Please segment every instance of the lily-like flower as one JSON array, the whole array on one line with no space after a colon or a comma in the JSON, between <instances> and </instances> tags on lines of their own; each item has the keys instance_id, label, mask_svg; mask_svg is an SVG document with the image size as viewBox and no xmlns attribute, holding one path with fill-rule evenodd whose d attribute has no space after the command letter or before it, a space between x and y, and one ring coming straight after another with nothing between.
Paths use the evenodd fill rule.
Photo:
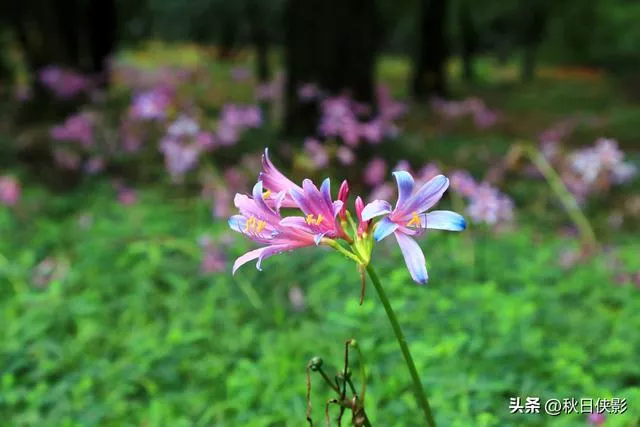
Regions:
<instances>
[{"instance_id":1,"label":"lily-like flower","mask_svg":"<svg viewBox=\"0 0 640 427\"><path fill-rule=\"evenodd\" d=\"M392 209L390 204L383 200L376 200L368 204L362 211L362 220L367 221L378 216L387 215L375 225L374 238L378 242L393 233L397 240L412 278L420 284L425 284L428 280L425 257L419 245L411 236L421 235L425 229L436 229L454 231L460 231L466 229L466 220L460 215L451 211L439 211L425 212L438 202L448 187L449 181L445 176L439 175L430 180L414 193L414 179L407 171L397 171L393 173L398 185L398 198L395 208Z\"/></svg>"},{"instance_id":2,"label":"lily-like flower","mask_svg":"<svg viewBox=\"0 0 640 427\"><path fill-rule=\"evenodd\" d=\"M276 201L275 195L282 192L284 196L283 200L279 201L282 207L289 208L298 207L290 195L290 190L294 189L299 192L303 192L303 189L288 178L275 167L269 158L268 152L268 148L265 148L265 151L262 157L262 171L259 175L259 180L263 182L265 191L263 197L271 207Z\"/></svg>"},{"instance_id":3,"label":"lily-like flower","mask_svg":"<svg viewBox=\"0 0 640 427\"><path fill-rule=\"evenodd\" d=\"M304 217L299 216L284 218L280 223L282 226L294 228L302 232L314 234L315 244L319 244L321 239L325 237L332 238L341 237L345 234L341 226L337 220L337 217L343 206L343 202L340 200L332 201L330 190L330 181L328 177L323 182L319 190L310 179L305 179L301 190L294 188L289 190L290 195L304 215Z\"/></svg>"},{"instance_id":4,"label":"lily-like flower","mask_svg":"<svg viewBox=\"0 0 640 427\"><path fill-rule=\"evenodd\" d=\"M344 180L341 185L339 189L338 195L338 199L343 203L342 207L339 213L339 216L342 221L346 220L346 210L347 202L349 194L349 188L347 180Z\"/></svg>"},{"instance_id":5,"label":"lily-like flower","mask_svg":"<svg viewBox=\"0 0 640 427\"><path fill-rule=\"evenodd\" d=\"M363 220L362 213L365 207L362 197L358 196L355 201L356 214L358 219L358 223L357 232L361 238L368 230L369 225L370 221Z\"/></svg>"},{"instance_id":6,"label":"lily-like flower","mask_svg":"<svg viewBox=\"0 0 640 427\"><path fill-rule=\"evenodd\" d=\"M252 260L257 259L257 268L261 271L261 264L263 260L278 253L316 244L313 235L297 228L286 227L280 224L282 220L279 211L284 199L284 193L278 193L274 198L275 202L273 207L269 206L264 199L263 184L260 180L253 188L252 198L241 194L236 194L234 201L235 206L239 209L240 214L232 216L228 222L232 230L244 234L252 240L267 246L250 251L240 257L235 261L232 270L232 274L241 266Z\"/></svg>"}]
</instances>

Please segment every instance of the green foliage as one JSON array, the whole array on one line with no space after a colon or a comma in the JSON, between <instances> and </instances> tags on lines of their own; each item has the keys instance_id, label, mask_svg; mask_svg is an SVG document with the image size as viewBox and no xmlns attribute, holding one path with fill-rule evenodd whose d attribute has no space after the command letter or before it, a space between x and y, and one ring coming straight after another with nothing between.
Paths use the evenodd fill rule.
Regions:
<instances>
[{"instance_id":1,"label":"green foliage","mask_svg":"<svg viewBox=\"0 0 640 427\"><path fill-rule=\"evenodd\" d=\"M309 249L268 259L262 273L247 265L236 274L199 275L197 238L203 231L219 236L224 224L211 224L206 206L151 191L141 191L139 204L127 207L116 204L109 186L96 185L69 196L54 198L40 190L28 188L23 211L0 210L0 392L0 417L3 426L76 426L119 425L176 426L297 426L305 424L305 363L314 356L323 356L331 374L339 368L345 339L356 337L368 362L367 410L374 425L415 426L419 415L404 365L383 310L370 287L363 305L359 307L359 278L354 266L327 250ZM533 244L533 231L525 228L515 234L485 236L473 228L467 231L476 241L475 249L482 271L465 264L466 240L452 234L433 232L423 240L432 279L426 288L413 285L393 242L385 242L374 250L375 265L399 316L441 426L584 426L585 416L509 415L508 399L515 396L628 398L630 408L625 415L608 417L607 426L629 426L640 417L640 372L636 359L640 349L640 297L636 286L614 286L602 256L569 272L556 267L559 249L568 243L550 235ZM34 269L47 256L67 263L68 269L48 284L38 286L33 279ZM325 402L332 393L315 377L312 386L314 420L321 424ZM619 254L628 269L638 269L638 246L621 240ZM288 290L298 284L306 293L306 310L296 312L287 299ZM229 258L242 254L249 246L239 241L230 249ZM77 222L80 215L91 214L93 225L82 228Z\"/></svg>"}]
</instances>

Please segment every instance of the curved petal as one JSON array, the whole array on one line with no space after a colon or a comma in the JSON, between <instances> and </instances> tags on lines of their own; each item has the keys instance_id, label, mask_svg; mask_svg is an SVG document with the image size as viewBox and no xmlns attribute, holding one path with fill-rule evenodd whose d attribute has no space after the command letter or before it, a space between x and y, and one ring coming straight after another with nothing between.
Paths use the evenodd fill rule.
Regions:
<instances>
[{"instance_id":1,"label":"curved petal","mask_svg":"<svg viewBox=\"0 0 640 427\"><path fill-rule=\"evenodd\" d=\"M403 208L402 211L403 217L409 217L413 212L422 213L429 209L438 202L448 187L450 181L443 175L438 175L423 185Z\"/></svg>"},{"instance_id":2,"label":"curved petal","mask_svg":"<svg viewBox=\"0 0 640 427\"><path fill-rule=\"evenodd\" d=\"M246 218L242 215L233 215L228 219L228 223L229 225L232 230L243 234L246 226Z\"/></svg>"},{"instance_id":3,"label":"curved petal","mask_svg":"<svg viewBox=\"0 0 640 427\"><path fill-rule=\"evenodd\" d=\"M433 211L426 214L426 228L453 231L463 231L466 227L466 221L464 217L456 212L443 210Z\"/></svg>"},{"instance_id":4,"label":"curved petal","mask_svg":"<svg viewBox=\"0 0 640 427\"><path fill-rule=\"evenodd\" d=\"M415 240L408 236L400 232L395 232L394 234L398 242L410 274L414 281L420 284L426 284L428 281L428 277L425 258L421 248Z\"/></svg>"},{"instance_id":5,"label":"curved petal","mask_svg":"<svg viewBox=\"0 0 640 427\"><path fill-rule=\"evenodd\" d=\"M332 206L332 202L330 190L330 180L331 179L327 178L322 182L320 189L320 191L324 200L325 204L328 206Z\"/></svg>"},{"instance_id":6,"label":"curved petal","mask_svg":"<svg viewBox=\"0 0 640 427\"><path fill-rule=\"evenodd\" d=\"M375 225L374 236L375 241L379 241L383 239L396 230L400 226L393 222L387 217L385 217Z\"/></svg>"},{"instance_id":7,"label":"curved petal","mask_svg":"<svg viewBox=\"0 0 640 427\"><path fill-rule=\"evenodd\" d=\"M288 227L297 229L302 230L306 232L312 232L309 226L305 220L305 218L301 217L292 216L290 217L286 217L281 220L279 224L284 227Z\"/></svg>"},{"instance_id":8,"label":"curved petal","mask_svg":"<svg viewBox=\"0 0 640 427\"><path fill-rule=\"evenodd\" d=\"M344 205L343 201L339 200L337 200L332 203L333 209L334 218L339 214L342 209L343 209Z\"/></svg>"},{"instance_id":9,"label":"curved petal","mask_svg":"<svg viewBox=\"0 0 640 427\"><path fill-rule=\"evenodd\" d=\"M388 201L380 200L374 200L374 201L366 205L362 211L362 220L367 221L377 216L378 216L390 213L392 210L391 206Z\"/></svg>"},{"instance_id":10,"label":"curved petal","mask_svg":"<svg viewBox=\"0 0 640 427\"><path fill-rule=\"evenodd\" d=\"M403 171L394 171L393 174L396 180L398 188L398 199L396 205L396 209L401 209L401 206L409 200L413 191L414 185L414 180L410 173Z\"/></svg>"},{"instance_id":11,"label":"curved petal","mask_svg":"<svg viewBox=\"0 0 640 427\"><path fill-rule=\"evenodd\" d=\"M235 274L238 268L239 268L250 261L259 258L266 249L266 247L262 247L248 252L236 259L233 265L232 270L232 274Z\"/></svg>"}]
</instances>

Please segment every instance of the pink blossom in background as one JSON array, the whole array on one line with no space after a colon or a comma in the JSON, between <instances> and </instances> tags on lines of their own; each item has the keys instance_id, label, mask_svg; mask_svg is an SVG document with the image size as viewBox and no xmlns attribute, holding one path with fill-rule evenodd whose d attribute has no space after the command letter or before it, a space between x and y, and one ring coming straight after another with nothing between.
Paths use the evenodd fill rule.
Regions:
<instances>
[{"instance_id":1,"label":"pink blossom in background","mask_svg":"<svg viewBox=\"0 0 640 427\"><path fill-rule=\"evenodd\" d=\"M12 206L16 205L20 198L21 194L21 189L20 185L18 181L14 176L5 175L0 177L0 204L7 206Z\"/></svg>"},{"instance_id":2,"label":"pink blossom in background","mask_svg":"<svg viewBox=\"0 0 640 427\"><path fill-rule=\"evenodd\" d=\"M181 181L185 173L194 168L199 160L200 150L198 146L194 144L186 144L169 137L164 139L163 139L160 145L160 151L164 154L166 167L173 180L177 183Z\"/></svg>"},{"instance_id":3,"label":"pink blossom in background","mask_svg":"<svg viewBox=\"0 0 640 427\"><path fill-rule=\"evenodd\" d=\"M48 66L39 71L39 79L44 86L53 92L58 97L62 99L69 99L81 93L90 87L90 80L84 76L75 72L56 66Z\"/></svg>"},{"instance_id":4,"label":"pink blossom in background","mask_svg":"<svg viewBox=\"0 0 640 427\"><path fill-rule=\"evenodd\" d=\"M200 266L202 274L210 274L225 271L227 264L227 260L223 250L220 246L216 246L212 240L207 236L201 236L199 239L199 243L202 250L202 258Z\"/></svg>"},{"instance_id":5,"label":"pink blossom in background","mask_svg":"<svg viewBox=\"0 0 640 427\"><path fill-rule=\"evenodd\" d=\"M393 171L402 171L411 172L412 168L410 164L407 160L400 160L393 169Z\"/></svg>"},{"instance_id":6,"label":"pink blossom in background","mask_svg":"<svg viewBox=\"0 0 640 427\"><path fill-rule=\"evenodd\" d=\"M420 169L417 173L415 178L417 185L421 185L429 181L437 176L441 174L441 172L439 168L436 164L432 163L428 163Z\"/></svg>"},{"instance_id":7,"label":"pink blossom in background","mask_svg":"<svg viewBox=\"0 0 640 427\"><path fill-rule=\"evenodd\" d=\"M206 151L212 150L216 145L216 139L214 134L206 131L202 131L197 134L196 138L196 142L199 147Z\"/></svg>"},{"instance_id":8,"label":"pink blossom in background","mask_svg":"<svg viewBox=\"0 0 640 427\"><path fill-rule=\"evenodd\" d=\"M355 155L352 150L348 147L344 146L340 146L337 150L336 155L340 163L344 165L352 165L355 160Z\"/></svg>"},{"instance_id":9,"label":"pink blossom in background","mask_svg":"<svg viewBox=\"0 0 640 427\"><path fill-rule=\"evenodd\" d=\"M601 138L595 142L594 150L598 157L600 162L603 166L607 168L611 168L616 165L620 163L624 160L624 153L619 149L617 141L611 139Z\"/></svg>"},{"instance_id":10,"label":"pink blossom in background","mask_svg":"<svg viewBox=\"0 0 640 427\"><path fill-rule=\"evenodd\" d=\"M588 421L591 426L600 426L605 424L606 418L605 414L601 413L590 413L588 417Z\"/></svg>"},{"instance_id":11,"label":"pink blossom in background","mask_svg":"<svg viewBox=\"0 0 640 427\"><path fill-rule=\"evenodd\" d=\"M319 126L319 130L322 135L328 137L342 137L348 145L353 145L357 144L359 137L359 125L355 116L349 105L349 99L343 95L338 97L328 98L321 103L321 110L322 114Z\"/></svg>"},{"instance_id":12,"label":"pink blossom in background","mask_svg":"<svg viewBox=\"0 0 640 427\"><path fill-rule=\"evenodd\" d=\"M224 187L220 186L213 190L214 199L213 203L212 214L215 218L223 218L228 217L231 213L232 204L233 198L233 192Z\"/></svg>"},{"instance_id":13,"label":"pink blossom in background","mask_svg":"<svg viewBox=\"0 0 640 427\"><path fill-rule=\"evenodd\" d=\"M133 153L139 151L143 144L142 129L136 126L135 122L132 121L125 117L120 123L118 130L119 136L122 142L122 146L126 152Z\"/></svg>"},{"instance_id":14,"label":"pink blossom in background","mask_svg":"<svg viewBox=\"0 0 640 427\"><path fill-rule=\"evenodd\" d=\"M491 127L496 124L499 118L499 114L493 110L485 109L476 113L475 113L473 117L474 123L477 127L481 129L485 129Z\"/></svg>"},{"instance_id":15,"label":"pink blossom in background","mask_svg":"<svg viewBox=\"0 0 640 427\"><path fill-rule=\"evenodd\" d=\"M371 186L375 186L383 182L386 176L387 170L387 166L386 161L378 157L371 160L368 164L365 170L363 179L365 183Z\"/></svg>"},{"instance_id":16,"label":"pink blossom in background","mask_svg":"<svg viewBox=\"0 0 640 427\"><path fill-rule=\"evenodd\" d=\"M238 127L232 125L228 123L223 122L218 125L216 132L216 139L221 146L229 146L234 145L238 141L239 137L239 132Z\"/></svg>"},{"instance_id":17,"label":"pink blossom in background","mask_svg":"<svg viewBox=\"0 0 640 427\"><path fill-rule=\"evenodd\" d=\"M292 307L296 311L304 311L306 306L305 302L305 298L303 290L297 285L289 289L288 296L289 301Z\"/></svg>"},{"instance_id":18,"label":"pink blossom in background","mask_svg":"<svg viewBox=\"0 0 640 427\"><path fill-rule=\"evenodd\" d=\"M469 203L467 207L467 213L475 223L485 223L489 225L497 225L498 223L511 221L513 217L513 202L505 195L500 192L495 188L486 183L481 183L477 188L473 195L469 199Z\"/></svg>"},{"instance_id":19,"label":"pink blossom in background","mask_svg":"<svg viewBox=\"0 0 640 427\"><path fill-rule=\"evenodd\" d=\"M119 203L125 206L132 205L137 202L137 197L136 193L133 189L123 186L118 189L118 193L117 197Z\"/></svg>"},{"instance_id":20,"label":"pink blossom in background","mask_svg":"<svg viewBox=\"0 0 640 427\"><path fill-rule=\"evenodd\" d=\"M360 125L360 134L363 138L371 143L376 144L382 142L384 135L384 129L383 124L381 120L377 119Z\"/></svg>"},{"instance_id":21,"label":"pink blossom in background","mask_svg":"<svg viewBox=\"0 0 640 427\"><path fill-rule=\"evenodd\" d=\"M316 84L312 83L307 83L302 85L298 89L298 96L300 100L305 101L310 101L316 98L320 93L318 88Z\"/></svg>"},{"instance_id":22,"label":"pink blossom in background","mask_svg":"<svg viewBox=\"0 0 640 427\"><path fill-rule=\"evenodd\" d=\"M368 197L369 200L383 200L390 199L394 197L396 192L396 186L388 182L383 182L383 183L375 187Z\"/></svg>"},{"instance_id":23,"label":"pink blossom in background","mask_svg":"<svg viewBox=\"0 0 640 427\"><path fill-rule=\"evenodd\" d=\"M498 112L487 107L483 100L475 97L471 97L460 101L449 101L437 98L431 99L431 108L445 118L450 120L457 119L468 116L472 116L475 126L481 129L486 129L496 124L500 116Z\"/></svg>"},{"instance_id":24,"label":"pink blossom in background","mask_svg":"<svg viewBox=\"0 0 640 427\"><path fill-rule=\"evenodd\" d=\"M320 169L326 167L329 163L329 157L328 153L323 144L314 138L309 137L304 140L304 148L306 153L310 158L316 168Z\"/></svg>"},{"instance_id":25,"label":"pink blossom in background","mask_svg":"<svg viewBox=\"0 0 640 427\"><path fill-rule=\"evenodd\" d=\"M478 185L472 175L468 171L462 170L457 170L452 172L450 176L451 186L452 189L464 197L471 197L476 191Z\"/></svg>"},{"instance_id":26,"label":"pink blossom in background","mask_svg":"<svg viewBox=\"0 0 640 427\"><path fill-rule=\"evenodd\" d=\"M185 115L181 115L179 118L169 125L167 132L168 135L175 138L186 137L195 137L200 130L199 124L193 119Z\"/></svg>"},{"instance_id":27,"label":"pink blossom in background","mask_svg":"<svg viewBox=\"0 0 640 427\"><path fill-rule=\"evenodd\" d=\"M225 185L229 188L234 190L238 190L244 188L248 186L248 179L246 175L242 171L235 167L230 167L225 170L223 174Z\"/></svg>"},{"instance_id":28,"label":"pink blossom in background","mask_svg":"<svg viewBox=\"0 0 640 427\"><path fill-rule=\"evenodd\" d=\"M162 88L155 88L155 89L138 94L133 97L132 103L130 109L130 114L132 118L147 120L161 120L165 118L169 107L172 101L172 97L169 90Z\"/></svg>"},{"instance_id":29,"label":"pink blossom in background","mask_svg":"<svg viewBox=\"0 0 640 427\"><path fill-rule=\"evenodd\" d=\"M50 129L50 134L51 138L57 141L67 141L80 143L83 147L88 147L92 145L94 141L93 122L92 117L87 113L79 113L71 116L61 125L57 125Z\"/></svg>"},{"instance_id":30,"label":"pink blossom in background","mask_svg":"<svg viewBox=\"0 0 640 427\"><path fill-rule=\"evenodd\" d=\"M396 101L391 97L388 86L382 85L377 85L377 97L378 109L383 122L389 122L397 120L406 114L408 110L408 106L404 103Z\"/></svg>"},{"instance_id":31,"label":"pink blossom in background","mask_svg":"<svg viewBox=\"0 0 640 427\"><path fill-rule=\"evenodd\" d=\"M259 128L262 124L262 112L259 106L254 105L250 105L245 107L242 111L242 120L241 125L247 128Z\"/></svg>"}]
</instances>

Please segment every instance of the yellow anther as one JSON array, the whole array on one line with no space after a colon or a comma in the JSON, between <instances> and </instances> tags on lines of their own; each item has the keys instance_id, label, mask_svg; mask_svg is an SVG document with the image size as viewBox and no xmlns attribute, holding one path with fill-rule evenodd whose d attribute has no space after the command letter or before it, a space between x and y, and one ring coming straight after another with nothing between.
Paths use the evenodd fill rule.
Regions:
<instances>
[{"instance_id":1,"label":"yellow anther","mask_svg":"<svg viewBox=\"0 0 640 427\"><path fill-rule=\"evenodd\" d=\"M266 224L266 222L262 220L260 220L257 222L256 233L260 233L265 228Z\"/></svg>"},{"instance_id":2,"label":"yellow anther","mask_svg":"<svg viewBox=\"0 0 640 427\"><path fill-rule=\"evenodd\" d=\"M262 199L266 199L272 194L270 190L266 190L263 194L262 196L264 198Z\"/></svg>"},{"instance_id":3,"label":"yellow anther","mask_svg":"<svg viewBox=\"0 0 640 427\"><path fill-rule=\"evenodd\" d=\"M324 219L324 217L323 216L319 214L316 219L313 214L307 214L305 220L308 225L320 225Z\"/></svg>"},{"instance_id":4,"label":"yellow anther","mask_svg":"<svg viewBox=\"0 0 640 427\"><path fill-rule=\"evenodd\" d=\"M323 220L324 219L322 215L320 214L319 214L316 220L315 224L317 225L321 224L321 223Z\"/></svg>"},{"instance_id":5,"label":"yellow anther","mask_svg":"<svg viewBox=\"0 0 640 427\"><path fill-rule=\"evenodd\" d=\"M252 231L255 226L256 222L256 219L253 215L246 220L245 231L247 232Z\"/></svg>"},{"instance_id":6,"label":"yellow anther","mask_svg":"<svg viewBox=\"0 0 640 427\"><path fill-rule=\"evenodd\" d=\"M312 214L308 214L305 219L306 223L310 225L313 224L314 220L314 215Z\"/></svg>"},{"instance_id":7,"label":"yellow anther","mask_svg":"<svg viewBox=\"0 0 640 427\"><path fill-rule=\"evenodd\" d=\"M409 227L414 226L417 228L421 226L422 222L417 212L413 212L411 220L406 224Z\"/></svg>"}]
</instances>

